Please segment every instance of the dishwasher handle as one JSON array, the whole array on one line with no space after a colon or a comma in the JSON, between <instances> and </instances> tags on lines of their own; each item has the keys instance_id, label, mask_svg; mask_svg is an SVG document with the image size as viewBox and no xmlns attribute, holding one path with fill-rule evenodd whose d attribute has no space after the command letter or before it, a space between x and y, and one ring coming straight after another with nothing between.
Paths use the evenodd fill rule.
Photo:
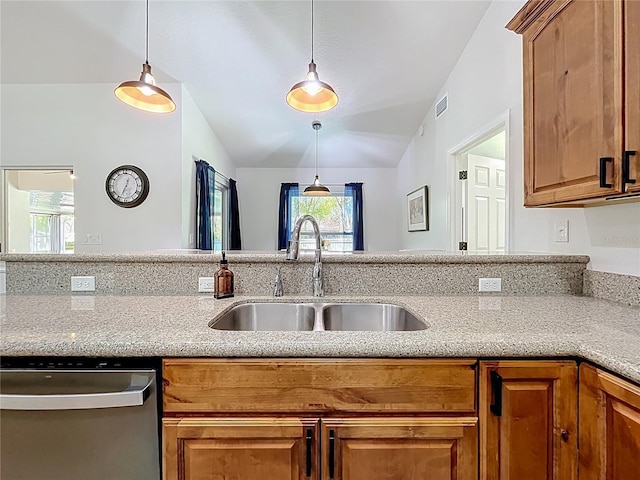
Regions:
<instances>
[{"instance_id":1,"label":"dishwasher handle","mask_svg":"<svg viewBox=\"0 0 640 480\"><path fill-rule=\"evenodd\" d=\"M155 379L154 375L138 375L133 373L128 387L120 391L110 392L67 394L24 394L0 393L0 410L72 410L97 409L142 406L150 395L152 386Z\"/></svg>"}]
</instances>

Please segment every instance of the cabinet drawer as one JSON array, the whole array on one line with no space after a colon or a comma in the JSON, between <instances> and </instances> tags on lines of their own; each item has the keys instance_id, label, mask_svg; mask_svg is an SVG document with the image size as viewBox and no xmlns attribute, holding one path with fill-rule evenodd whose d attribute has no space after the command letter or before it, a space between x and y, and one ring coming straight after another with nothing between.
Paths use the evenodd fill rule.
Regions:
<instances>
[{"instance_id":1,"label":"cabinet drawer","mask_svg":"<svg viewBox=\"0 0 640 480\"><path fill-rule=\"evenodd\" d=\"M475 392L477 359L451 360L379 359L274 359L266 360L236 359L168 359L163 361L163 405L165 414L182 413L259 413L263 414L313 412L392 413L467 412L476 412Z\"/></svg>"}]
</instances>

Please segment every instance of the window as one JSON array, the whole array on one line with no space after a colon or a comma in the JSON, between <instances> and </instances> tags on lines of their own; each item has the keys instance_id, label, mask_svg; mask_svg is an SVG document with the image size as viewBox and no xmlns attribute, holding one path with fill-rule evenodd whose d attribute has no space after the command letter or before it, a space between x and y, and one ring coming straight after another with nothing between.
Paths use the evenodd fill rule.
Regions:
<instances>
[{"instance_id":1,"label":"window","mask_svg":"<svg viewBox=\"0 0 640 480\"><path fill-rule=\"evenodd\" d=\"M297 218L303 215L312 215L318 222L323 242L322 248L327 251L342 252L350 252L354 250L353 241L353 197L344 195L344 189L333 187L330 196L321 197L303 196L301 187L300 193L292 198L290 214L292 229ZM300 237L300 249L306 249L315 250L315 239L312 226L307 222L303 225Z\"/></svg>"},{"instance_id":2,"label":"window","mask_svg":"<svg viewBox=\"0 0 640 480\"><path fill-rule=\"evenodd\" d=\"M212 219L212 227L214 240L213 245L213 251L219 251L228 249L228 183L226 179L218 180L219 175L216 175L214 198L214 205Z\"/></svg>"},{"instance_id":3,"label":"window","mask_svg":"<svg viewBox=\"0 0 640 480\"><path fill-rule=\"evenodd\" d=\"M73 181L70 175L71 169L49 170L30 169L26 170L8 169L3 171L4 180L3 185L3 223L2 228L5 238L7 252L39 253L74 253L74 204Z\"/></svg>"}]
</instances>

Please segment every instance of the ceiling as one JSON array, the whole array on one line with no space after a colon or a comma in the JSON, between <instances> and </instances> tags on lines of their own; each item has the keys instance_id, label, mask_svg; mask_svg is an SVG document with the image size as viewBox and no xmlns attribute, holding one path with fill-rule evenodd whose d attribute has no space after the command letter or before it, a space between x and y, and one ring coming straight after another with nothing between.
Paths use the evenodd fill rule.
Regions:
<instances>
[{"instance_id":1,"label":"ceiling","mask_svg":"<svg viewBox=\"0 0 640 480\"><path fill-rule=\"evenodd\" d=\"M149 60L159 86L171 82L183 82L237 167L313 167L315 134L310 123L317 117L325 127L320 132L320 167L395 167L490 3L484 0L402 1L357 1L315 0L315 56L319 78L333 86L341 101L333 110L316 115L295 111L284 102L289 87L305 78L311 55L311 1L178 1L150 0L150 23ZM61 1L1 0L1 80L3 84L112 83L114 87L122 81L137 79L144 59L145 1Z\"/></svg>"}]
</instances>

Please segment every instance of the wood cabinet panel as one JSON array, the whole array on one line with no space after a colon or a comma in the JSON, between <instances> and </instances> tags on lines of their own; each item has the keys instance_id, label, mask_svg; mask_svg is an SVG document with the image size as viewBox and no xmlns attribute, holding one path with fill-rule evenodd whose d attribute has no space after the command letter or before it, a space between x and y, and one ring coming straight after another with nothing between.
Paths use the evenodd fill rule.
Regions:
<instances>
[{"instance_id":1,"label":"wood cabinet panel","mask_svg":"<svg viewBox=\"0 0 640 480\"><path fill-rule=\"evenodd\" d=\"M580 372L580 480L626 480L640 478L640 387L627 382L587 364L581 364Z\"/></svg>"},{"instance_id":2,"label":"wood cabinet panel","mask_svg":"<svg viewBox=\"0 0 640 480\"><path fill-rule=\"evenodd\" d=\"M165 480L216 480L227 479L242 480L273 479L286 480L317 479L317 420L285 419L220 419L200 418L164 419L163 421L163 468ZM312 440L308 449L306 436L312 434ZM307 471L307 461L311 462L311 469Z\"/></svg>"},{"instance_id":3,"label":"wood cabinet panel","mask_svg":"<svg viewBox=\"0 0 640 480\"><path fill-rule=\"evenodd\" d=\"M629 167L629 177L635 179L635 183L626 184L626 191L633 192L640 192L640 52L640 2L636 0L625 2L625 97L626 101L625 118L626 131L625 150L637 152L634 156L630 156Z\"/></svg>"},{"instance_id":4,"label":"wood cabinet panel","mask_svg":"<svg viewBox=\"0 0 640 480\"><path fill-rule=\"evenodd\" d=\"M239 359L169 359L163 361L163 401L165 414L200 412L227 414L254 412L265 414L280 413L321 413L339 412L366 413L379 412L383 413L476 412L476 360L352 359L337 360L319 359L263 359L259 360Z\"/></svg>"},{"instance_id":5,"label":"wood cabinet panel","mask_svg":"<svg viewBox=\"0 0 640 480\"><path fill-rule=\"evenodd\" d=\"M334 419L322 420L322 470L324 479L351 480L452 480L477 480L477 417L465 418L420 418Z\"/></svg>"},{"instance_id":6,"label":"wood cabinet panel","mask_svg":"<svg viewBox=\"0 0 640 480\"><path fill-rule=\"evenodd\" d=\"M554 3L528 27L523 36L524 47L525 171L525 206L541 205L571 200L592 198L620 192L620 168L623 132L622 115L622 75L621 40L618 36L621 28L621 2L597 1L559 1ZM611 187L605 188L600 187L599 162L600 157L611 157L612 161L607 164L607 180Z\"/></svg>"},{"instance_id":7,"label":"wood cabinet panel","mask_svg":"<svg viewBox=\"0 0 640 480\"><path fill-rule=\"evenodd\" d=\"M499 361L495 362L480 362L480 416L481 432L480 479L487 480L569 480L577 478L577 365L571 361ZM498 373L499 377L492 376L492 372ZM493 413L490 405L495 405Z\"/></svg>"}]
</instances>

